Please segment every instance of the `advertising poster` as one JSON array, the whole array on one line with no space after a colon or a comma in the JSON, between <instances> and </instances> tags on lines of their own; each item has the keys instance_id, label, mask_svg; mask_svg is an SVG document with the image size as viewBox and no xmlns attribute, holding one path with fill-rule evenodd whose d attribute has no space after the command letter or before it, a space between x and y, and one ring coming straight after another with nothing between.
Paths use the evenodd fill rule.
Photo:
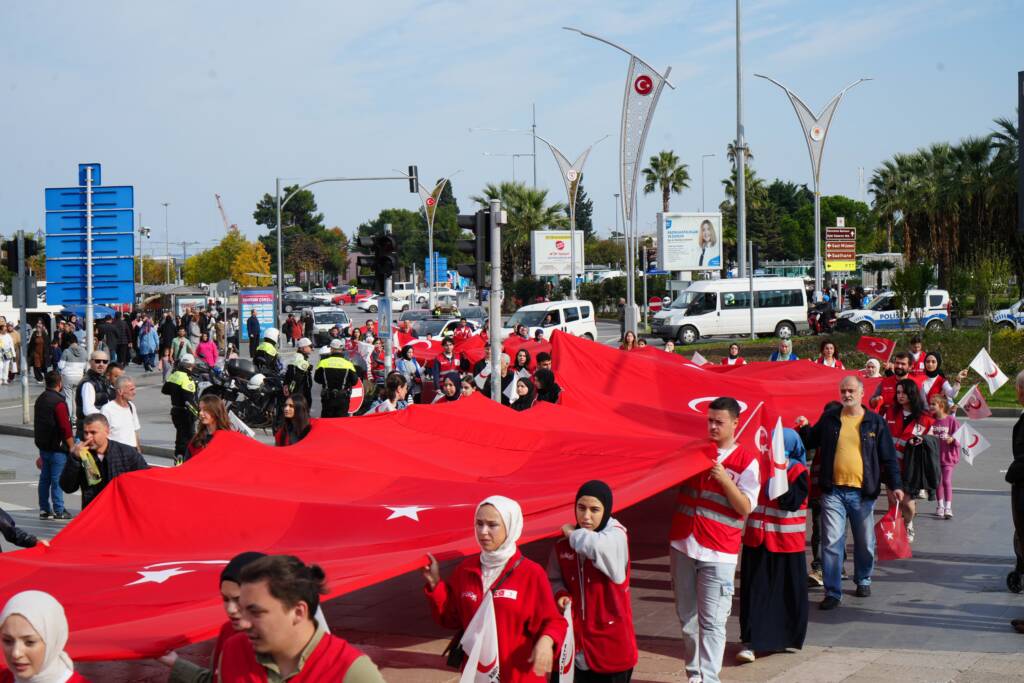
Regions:
<instances>
[{"instance_id":1,"label":"advertising poster","mask_svg":"<svg viewBox=\"0 0 1024 683\"><path fill-rule=\"evenodd\" d=\"M678 271L720 270L722 266L722 218L720 213L658 213L658 266L661 270Z\"/></svg>"},{"instance_id":2,"label":"advertising poster","mask_svg":"<svg viewBox=\"0 0 1024 683\"><path fill-rule=\"evenodd\" d=\"M193 311L201 311L207 309L207 299L203 296L175 296L175 308L177 316L181 316L190 309Z\"/></svg>"},{"instance_id":3,"label":"advertising poster","mask_svg":"<svg viewBox=\"0 0 1024 683\"><path fill-rule=\"evenodd\" d=\"M246 321L254 311L260 323L260 339L268 328L274 327L275 321L275 290L270 288L241 289L238 294L240 317L240 339L245 342L249 339Z\"/></svg>"},{"instance_id":4,"label":"advertising poster","mask_svg":"<svg viewBox=\"0 0 1024 683\"><path fill-rule=\"evenodd\" d=\"M566 230L531 231L531 251L532 275L537 276L567 276L571 275L570 258L570 231ZM576 239L576 273L578 277L582 277L584 270L584 232L577 229L575 233Z\"/></svg>"}]
</instances>

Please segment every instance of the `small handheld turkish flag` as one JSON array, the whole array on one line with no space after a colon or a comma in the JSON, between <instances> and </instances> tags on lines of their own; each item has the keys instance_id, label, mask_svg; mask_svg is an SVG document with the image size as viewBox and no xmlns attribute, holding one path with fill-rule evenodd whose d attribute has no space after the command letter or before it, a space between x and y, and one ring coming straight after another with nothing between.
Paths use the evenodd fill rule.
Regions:
<instances>
[{"instance_id":1,"label":"small handheld turkish flag","mask_svg":"<svg viewBox=\"0 0 1024 683\"><path fill-rule=\"evenodd\" d=\"M692 357L692 362L698 366L702 366L708 363L707 359L700 354L700 353L695 351Z\"/></svg>"},{"instance_id":2,"label":"small handheld turkish flag","mask_svg":"<svg viewBox=\"0 0 1024 683\"><path fill-rule=\"evenodd\" d=\"M953 435L955 441L960 450L961 454L968 463L973 465L973 458L989 448L991 444L979 433L967 424L963 424Z\"/></svg>"},{"instance_id":3,"label":"small handheld turkish flag","mask_svg":"<svg viewBox=\"0 0 1024 683\"><path fill-rule=\"evenodd\" d=\"M993 394L1008 381L1008 377L1003 373L990 356L985 348L982 348L970 364L970 367L983 377L987 384L991 394Z\"/></svg>"},{"instance_id":4,"label":"small handheld turkish flag","mask_svg":"<svg viewBox=\"0 0 1024 683\"><path fill-rule=\"evenodd\" d=\"M888 362L895 348L896 344L895 340L866 336L862 336L859 340L856 349L867 355L878 359L883 362Z\"/></svg>"},{"instance_id":5,"label":"small handheld turkish flag","mask_svg":"<svg viewBox=\"0 0 1024 683\"><path fill-rule=\"evenodd\" d=\"M889 509L886 513L875 525L876 549L876 560L881 561L900 559L906 559L912 557L912 553L906 528L903 518L899 514L899 504Z\"/></svg>"},{"instance_id":6,"label":"small handheld turkish flag","mask_svg":"<svg viewBox=\"0 0 1024 683\"><path fill-rule=\"evenodd\" d=\"M969 419L981 419L992 416L992 413L987 404L976 383L960 400L957 405L965 411Z\"/></svg>"}]
</instances>

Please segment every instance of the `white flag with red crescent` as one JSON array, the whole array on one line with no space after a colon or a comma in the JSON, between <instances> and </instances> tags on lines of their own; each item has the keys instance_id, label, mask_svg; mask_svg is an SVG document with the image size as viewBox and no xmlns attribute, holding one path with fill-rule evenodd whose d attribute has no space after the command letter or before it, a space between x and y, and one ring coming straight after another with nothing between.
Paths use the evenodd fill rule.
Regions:
<instances>
[{"instance_id":1,"label":"white flag with red crescent","mask_svg":"<svg viewBox=\"0 0 1024 683\"><path fill-rule=\"evenodd\" d=\"M691 360L695 365L702 366L708 364L708 360L699 353L695 351L693 355Z\"/></svg>"},{"instance_id":2,"label":"white flag with red crescent","mask_svg":"<svg viewBox=\"0 0 1024 683\"><path fill-rule=\"evenodd\" d=\"M568 627L565 638L563 642L558 661L558 669L559 683L573 683L574 679L575 642L574 637L572 611L572 606L570 602L563 610L563 616L568 623Z\"/></svg>"},{"instance_id":3,"label":"white flag with red crescent","mask_svg":"<svg viewBox=\"0 0 1024 683\"><path fill-rule=\"evenodd\" d=\"M780 416L772 432L771 451L772 473L768 485L768 495L770 500L774 500L787 492L789 487L787 471L788 467L788 456L786 452L782 420Z\"/></svg>"},{"instance_id":4,"label":"white flag with red crescent","mask_svg":"<svg viewBox=\"0 0 1024 683\"><path fill-rule=\"evenodd\" d=\"M985 348L982 348L970 364L970 367L983 377L989 387L990 395L994 393L1008 381L1008 378L994 362Z\"/></svg>"},{"instance_id":5,"label":"white flag with red crescent","mask_svg":"<svg viewBox=\"0 0 1024 683\"><path fill-rule=\"evenodd\" d=\"M500 680L498 640L492 591L485 591L481 604L466 628L460 643L467 657L459 683L496 683Z\"/></svg>"},{"instance_id":6,"label":"white flag with red crescent","mask_svg":"<svg viewBox=\"0 0 1024 683\"><path fill-rule=\"evenodd\" d=\"M960 400L957 405L965 411L969 419L981 419L992 416L992 413L987 404L976 383Z\"/></svg>"},{"instance_id":7,"label":"white flag with red crescent","mask_svg":"<svg viewBox=\"0 0 1024 683\"><path fill-rule=\"evenodd\" d=\"M955 441L957 446L960 450L962 456L969 464L973 465L973 458L988 449L991 444L979 433L967 424L963 424L953 435Z\"/></svg>"}]
</instances>

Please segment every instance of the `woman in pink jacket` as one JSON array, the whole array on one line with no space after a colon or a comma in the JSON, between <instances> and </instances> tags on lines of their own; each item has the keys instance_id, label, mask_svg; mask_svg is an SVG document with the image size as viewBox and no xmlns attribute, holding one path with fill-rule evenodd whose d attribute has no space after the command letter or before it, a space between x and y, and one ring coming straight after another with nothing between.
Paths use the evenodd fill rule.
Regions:
<instances>
[{"instance_id":1,"label":"woman in pink jacket","mask_svg":"<svg viewBox=\"0 0 1024 683\"><path fill-rule=\"evenodd\" d=\"M208 364L212 368L216 363L218 359L218 350L216 344L210 340L208 333L202 333L200 340L195 352L196 357Z\"/></svg>"}]
</instances>

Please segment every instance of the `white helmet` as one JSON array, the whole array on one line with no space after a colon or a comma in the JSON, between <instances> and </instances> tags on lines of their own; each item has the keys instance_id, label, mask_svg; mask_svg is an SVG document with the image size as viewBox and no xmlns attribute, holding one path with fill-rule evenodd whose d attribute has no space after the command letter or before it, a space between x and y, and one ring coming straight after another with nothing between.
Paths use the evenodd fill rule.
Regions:
<instances>
[{"instance_id":1,"label":"white helmet","mask_svg":"<svg viewBox=\"0 0 1024 683\"><path fill-rule=\"evenodd\" d=\"M189 353L185 353L180 356L178 360L179 364L186 365L191 365L195 363L195 359L193 355Z\"/></svg>"},{"instance_id":2,"label":"white helmet","mask_svg":"<svg viewBox=\"0 0 1024 683\"><path fill-rule=\"evenodd\" d=\"M263 338L271 340L274 344L278 343L280 332L277 328L269 328L263 333Z\"/></svg>"},{"instance_id":3,"label":"white helmet","mask_svg":"<svg viewBox=\"0 0 1024 683\"><path fill-rule=\"evenodd\" d=\"M312 347L312 341L306 337L302 337L296 343L298 348L308 347Z\"/></svg>"},{"instance_id":4,"label":"white helmet","mask_svg":"<svg viewBox=\"0 0 1024 683\"><path fill-rule=\"evenodd\" d=\"M265 380L265 374L257 373L252 376L248 381L247 387L251 390L257 390L262 387Z\"/></svg>"}]
</instances>

